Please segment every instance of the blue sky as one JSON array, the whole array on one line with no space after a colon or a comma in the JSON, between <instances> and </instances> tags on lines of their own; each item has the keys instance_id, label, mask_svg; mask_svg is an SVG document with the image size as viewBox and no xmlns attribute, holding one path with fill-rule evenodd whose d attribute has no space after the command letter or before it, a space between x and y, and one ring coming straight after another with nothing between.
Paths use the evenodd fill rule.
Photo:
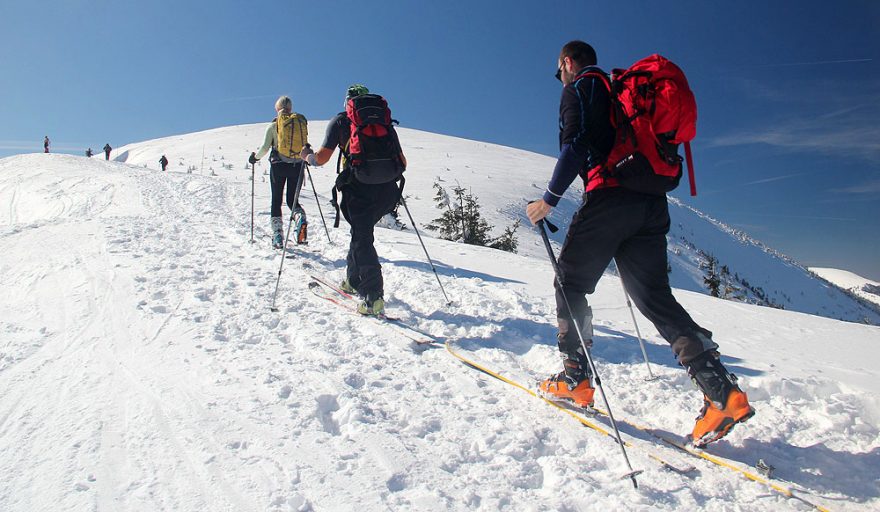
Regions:
<instances>
[{"instance_id":1,"label":"blue sky","mask_svg":"<svg viewBox=\"0 0 880 512\"><path fill-rule=\"evenodd\" d=\"M603 2L363 1L212 2L47 0L43 2L4 2L0 26L0 120L0 156L41 150L42 135L50 135L54 151L82 154L86 147L98 148L222 126L271 120L273 100L282 93L292 96L295 109L314 119L327 119L340 110L345 86L357 81L386 96L403 126L485 141L556 155L559 85L553 77L560 46L571 39L584 39L596 47L601 67L625 67L650 53L662 53L685 69L699 107L698 134L694 146L699 196L690 199L684 186L672 194L807 265L844 268L880 281L880 111L880 1L818 2L814 1L718 3L714 2L623 2L613 8ZM535 169L536 181L547 181L553 169Z\"/></svg>"}]
</instances>

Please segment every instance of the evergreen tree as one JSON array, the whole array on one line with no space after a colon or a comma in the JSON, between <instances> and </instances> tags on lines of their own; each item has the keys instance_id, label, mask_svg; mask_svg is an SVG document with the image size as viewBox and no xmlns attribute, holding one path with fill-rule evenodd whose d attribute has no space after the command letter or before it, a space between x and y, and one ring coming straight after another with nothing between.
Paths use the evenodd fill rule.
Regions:
<instances>
[{"instance_id":1,"label":"evergreen tree","mask_svg":"<svg viewBox=\"0 0 880 512\"><path fill-rule=\"evenodd\" d=\"M437 208L444 210L443 214L425 227L430 230L438 231L441 238L473 245L487 246L515 253L518 242L514 233L519 225L519 220L512 226L507 228L501 236L493 239L490 234L491 227L482 216L479 205L475 196L462 187L455 186L452 198L438 182L433 185L436 191L434 199Z\"/></svg>"},{"instance_id":2,"label":"evergreen tree","mask_svg":"<svg viewBox=\"0 0 880 512\"><path fill-rule=\"evenodd\" d=\"M517 253L518 241L515 235L516 231L520 225L520 221L518 218L513 226L507 227L502 235L492 241L489 246L493 248L509 252Z\"/></svg>"},{"instance_id":3,"label":"evergreen tree","mask_svg":"<svg viewBox=\"0 0 880 512\"><path fill-rule=\"evenodd\" d=\"M707 255L707 260L705 267L706 274L704 277L704 282L708 288L712 297L720 297L720 292L721 280L718 275L716 268L717 264L717 259L711 255Z\"/></svg>"}]
</instances>

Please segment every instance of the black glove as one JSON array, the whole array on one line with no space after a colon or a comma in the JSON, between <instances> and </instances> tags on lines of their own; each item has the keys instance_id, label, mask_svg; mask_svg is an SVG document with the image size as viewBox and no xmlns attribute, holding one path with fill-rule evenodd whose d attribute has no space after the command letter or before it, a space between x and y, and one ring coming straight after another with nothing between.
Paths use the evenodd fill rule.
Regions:
<instances>
[{"instance_id":1,"label":"black glove","mask_svg":"<svg viewBox=\"0 0 880 512\"><path fill-rule=\"evenodd\" d=\"M252 152L249 157L248 159L248 163L250 164L254 164L258 161L255 156L255 152Z\"/></svg>"}]
</instances>

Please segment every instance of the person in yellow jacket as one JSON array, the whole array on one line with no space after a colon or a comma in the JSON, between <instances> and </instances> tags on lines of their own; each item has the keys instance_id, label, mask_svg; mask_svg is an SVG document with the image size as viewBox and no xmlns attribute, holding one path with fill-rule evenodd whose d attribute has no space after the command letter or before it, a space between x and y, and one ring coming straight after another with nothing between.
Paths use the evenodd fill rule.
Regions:
<instances>
[{"instance_id":1,"label":"person in yellow jacket","mask_svg":"<svg viewBox=\"0 0 880 512\"><path fill-rule=\"evenodd\" d=\"M260 149L250 154L249 163L254 164L269 152L271 192L271 228L273 232L273 246L280 249L284 243L282 212L282 200L286 183L286 203L297 219L295 227L295 239L298 244L307 244L307 221L305 212L299 203L294 204L298 183L301 187L304 180L304 164L299 152L309 143L306 117L292 111L292 100L287 96L280 96L275 104L276 116L267 128L263 144Z\"/></svg>"}]
</instances>

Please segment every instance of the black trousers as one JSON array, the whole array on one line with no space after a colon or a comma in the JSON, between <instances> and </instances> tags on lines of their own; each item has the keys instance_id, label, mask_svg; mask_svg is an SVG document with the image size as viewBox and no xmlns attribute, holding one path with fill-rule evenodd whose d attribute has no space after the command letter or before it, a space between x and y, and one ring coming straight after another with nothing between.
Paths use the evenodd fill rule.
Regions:
<instances>
[{"instance_id":1,"label":"black trousers","mask_svg":"<svg viewBox=\"0 0 880 512\"><path fill-rule=\"evenodd\" d=\"M270 166L270 181L272 194L271 203L271 217L282 217L282 199L284 196L285 183L287 183L286 202L289 208L293 211L297 182L303 172L303 162L299 161L294 163L278 162L272 162ZM297 201L296 207L301 208ZM301 179L305 181L305 175ZM300 189L302 186L302 182L300 182Z\"/></svg>"},{"instance_id":2,"label":"black trousers","mask_svg":"<svg viewBox=\"0 0 880 512\"><path fill-rule=\"evenodd\" d=\"M384 296L384 284L377 253L374 246L374 227L382 217L394 210L400 197L400 190L396 182L381 184L365 184L355 181L343 187L340 208L344 218L350 225L351 240L347 260L347 279L360 295L371 301Z\"/></svg>"},{"instance_id":3,"label":"black trousers","mask_svg":"<svg viewBox=\"0 0 880 512\"><path fill-rule=\"evenodd\" d=\"M672 295L667 272L667 248L666 235L669 231L670 221L666 197L648 195L619 188L612 188L590 192L585 197L585 201L574 217L559 257L562 286L556 285L557 316L560 321L559 347L562 352L573 352L580 344L574 329L563 329L572 319L565 304L566 297L580 326L588 312L588 304L585 294L593 293L600 278L612 259L616 259L620 274L626 288L636 306L655 326L660 333L671 345L680 362L684 364L707 350L717 348L711 341L711 332L697 325Z\"/></svg>"}]
</instances>

